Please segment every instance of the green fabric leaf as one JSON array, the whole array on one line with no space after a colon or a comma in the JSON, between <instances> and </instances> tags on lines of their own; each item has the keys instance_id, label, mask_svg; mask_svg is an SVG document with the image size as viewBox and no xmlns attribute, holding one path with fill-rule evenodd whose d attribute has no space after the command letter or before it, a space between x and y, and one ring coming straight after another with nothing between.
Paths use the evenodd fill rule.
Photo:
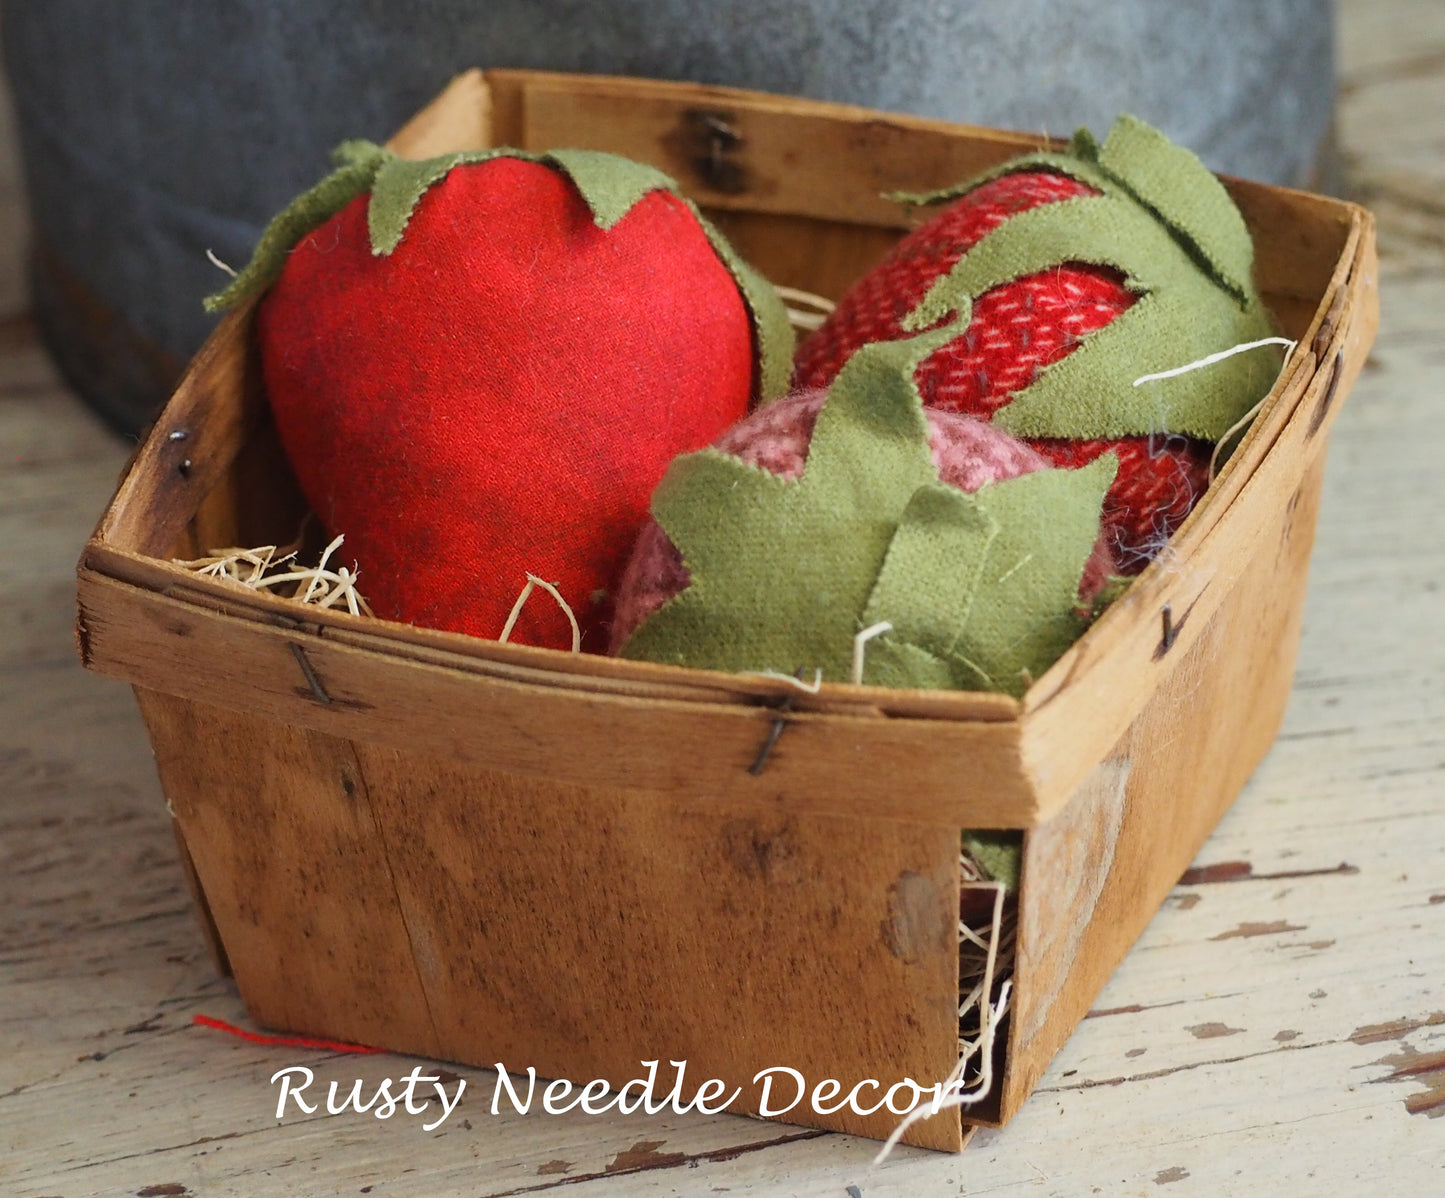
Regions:
<instances>
[{"instance_id":1,"label":"green fabric leaf","mask_svg":"<svg viewBox=\"0 0 1445 1198\"><path fill-rule=\"evenodd\" d=\"M1019 694L1062 653L1083 628L1077 613L1079 580L1098 534L1102 500L1117 467L1111 454L1079 471L1048 470L995 484L971 496L939 482L913 373L919 361L950 336L946 329L909 340L864 346L849 360L820 412L803 474L790 482L713 449L682 457L673 464L653 498L653 513L681 553L692 583L639 627L622 651L627 657L724 670L851 678L855 636L865 627L886 621L893 627L864 646L865 682L907 688L985 688Z\"/></svg>"},{"instance_id":2,"label":"green fabric leaf","mask_svg":"<svg viewBox=\"0 0 1445 1198\"><path fill-rule=\"evenodd\" d=\"M484 162L499 156L502 152L494 150L452 154L423 160L404 159L388 152L374 178L368 208L368 231L373 254L377 256L389 256L400 243L416 207L425 191L443 179L458 165Z\"/></svg>"},{"instance_id":3,"label":"green fabric leaf","mask_svg":"<svg viewBox=\"0 0 1445 1198\"><path fill-rule=\"evenodd\" d=\"M759 403L765 404L786 395L789 390L795 341L795 333L785 305L771 284L743 260L725 236L692 203L688 202L714 249L737 282L752 318L758 349Z\"/></svg>"},{"instance_id":4,"label":"green fabric leaf","mask_svg":"<svg viewBox=\"0 0 1445 1198\"><path fill-rule=\"evenodd\" d=\"M1113 455L1105 455L1080 470L1044 470L987 486L971 496L943 486L919 489L906 509L862 618L865 626L887 621L895 627L869 645L868 665L873 666L875 653L897 639L914 644L953 667L955 688L996 690L1020 696L1077 638L1085 626L1077 613L1079 580L1097 539L1103 498L1118 469ZM879 654L878 665L894 673L898 664Z\"/></svg>"},{"instance_id":5,"label":"green fabric leaf","mask_svg":"<svg viewBox=\"0 0 1445 1198\"><path fill-rule=\"evenodd\" d=\"M1262 306L1246 308L1201 300L1197 282L1147 293L1112 323L1088 335L1076 349L1039 373L1037 380L996 413L992 423L1020 436L1094 438L1177 432L1214 442L1268 392L1278 374L1281 358L1277 349L1264 348L1235 355L1203 369L1134 386L1134 379L1191 362L1224 348L1270 336L1271 328Z\"/></svg>"},{"instance_id":6,"label":"green fabric leaf","mask_svg":"<svg viewBox=\"0 0 1445 1198\"><path fill-rule=\"evenodd\" d=\"M206 311L216 312L228 309L249 296L270 286L280 274L287 255L297 242L370 188L373 179L388 153L370 143L353 141L343 143L336 155L341 165L285 208L268 224L247 266L224 290L203 300Z\"/></svg>"},{"instance_id":7,"label":"green fabric leaf","mask_svg":"<svg viewBox=\"0 0 1445 1198\"><path fill-rule=\"evenodd\" d=\"M1043 369L996 414L993 422L1019 435L1092 439L1169 432L1216 440L1265 395L1279 372L1280 355L1274 351L1253 351L1183 375L1133 386L1135 379L1178 367L1235 345L1270 336L1270 319L1249 281L1253 253L1246 226L1221 185L1194 156L1133 117L1120 117L1102 148L1082 129L1066 155L1045 153L1023 156L957 188L918 199L951 198L1001 175L1043 167L1075 177L1101 194L1041 205L1011 217L972 246L929 290L903 323L908 330L922 329L953 316L952 328L961 335L970 318L972 301L995 287L1072 261L1117 268L1141 299L1059 361Z\"/></svg>"},{"instance_id":8,"label":"green fabric leaf","mask_svg":"<svg viewBox=\"0 0 1445 1198\"><path fill-rule=\"evenodd\" d=\"M627 657L733 671L822 672L830 680L848 680L858 622L903 510L918 487L939 481L929 450L927 426L912 375L918 361L941 342L936 334L916 339L865 346L845 365L819 415L803 476L788 481L712 449L674 461L654 495L651 511L680 551L693 581L639 627L622 650Z\"/></svg>"},{"instance_id":9,"label":"green fabric leaf","mask_svg":"<svg viewBox=\"0 0 1445 1198\"><path fill-rule=\"evenodd\" d=\"M1241 301L1247 302L1252 294L1253 245L1245 221L1221 183L1192 152L1174 143L1153 127L1127 114L1117 118L1097 158L1101 166L1166 223L1170 230L1204 260L1212 274Z\"/></svg>"},{"instance_id":10,"label":"green fabric leaf","mask_svg":"<svg viewBox=\"0 0 1445 1198\"><path fill-rule=\"evenodd\" d=\"M549 165L566 175L587 204L599 229L610 230L649 192L664 189L681 198L671 177L650 166L604 152L564 149L542 154L507 148L456 153L419 161L404 159L371 142L350 139L332 153L338 168L281 212L268 226L247 267L224 291L203 301L208 311L220 311L271 285L280 274L287 254L303 236L317 228L357 196L369 190L368 231L374 255L389 256L400 243L423 194L457 167L505 156ZM795 337L785 306L769 283L742 260L724 236L690 202L684 199L735 282L749 311L757 343L759 395L764 403L787 393Z\"/></svg>"},{"instance_id":11,"label":"green fabric leaf","mask_svg":"<svg viewBox=\"0 0 1445 1198\"><path fill-rule=\"evenodd\" d=\"M592 212L596 225L605 231L611 229L649 192L661 190L676 193L677 185L671 177L651 166L616 155L597 151L561 149L544 154L541 159L558 167L569 177Z\"/></svg>"}]
</instances>

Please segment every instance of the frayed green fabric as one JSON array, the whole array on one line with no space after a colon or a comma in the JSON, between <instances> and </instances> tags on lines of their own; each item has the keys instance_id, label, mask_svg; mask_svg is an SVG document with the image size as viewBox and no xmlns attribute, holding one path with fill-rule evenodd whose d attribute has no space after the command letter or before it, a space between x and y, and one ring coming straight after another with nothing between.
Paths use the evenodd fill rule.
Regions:
<instances>
[{"instance_id":1,"label":"frayed green fabric","mask_svg":"<svg viewBox=\"0 0 1445 1198\"><path fill-rule=\"evenodd\" d=\"M203 305L208 312L224 311L251 295L269 287L281 273L286 256L294 245L369 188L387 152L369 143L352 141L341 144L334 156L339 162L338 168L296 199L268 224L248 264L224 290L204 299Z\"/></svg>"},{"instance_id":2,"label":"frayed green fabric","mask_svg":"<svg viewBox=\"0 0 1445 1198\"><path fill-rule=\"evenodd\" d=\"M758 347L759 405L765 404L786 395L790 390L795 333L785 305L771 284L741 258L726 237L697 208L691 201L687 201L713 248L737 282L752 319Z\"/></svg>"},{"instance_id":3,"label":"frayed green fabric","mask_svg":"<svg viewBox=\"0 0 1445 1198\"><path fill-rule=\"evenodd\" d=\"M728 241L693 205L678 194L675 180L651 166L599 151L561 149L540 154L509 148L461 152L418 161L405 159L362 139L343 142L332 155L338 168L272 219L245 269L221 292L203 300L207 311L222 311L271 286L283 270L287 253L300 241L360 195L370 190L367 212L369 238L374 255L387 256L396 250L424 193L460 165L480 164L502 156L548 165L562 172L576 187L600 229L609 231L649 192L662 190L681 198L699 222L712 247L737 284L752 321L758 349L759 396L764 403L784 395L788 389L794 339L786 308L770 284L739 257Z\"/></svg>"},{"instance_id":4,"label":"frayed green fabric","mask_svg":"<svg viewBox=\"0 0 1445 1198\"><path fill-rule=\"evenodd\" d=\"M1017 696L1071 644L1083 627L1077 615L1079 580L1097 537L1103 497L1117 467L1111 455L1079 471L1047 470L985 487L972 496L940 483L913 374L918 363L948 338L947 331L860 348L838 376L819 415L802 477L789 481L713 449L675 461L654 496L652 513L681 552L691 584L643 623L622 650L631 658L739 672L767 672L842 681L851 679L855 638L862 629L886 620L893 628L865 644L863 682L895 688L997 689Z\"/></svg>"},{"instance_id":5,"label":"frayed green fabric","mask_svg":"<svg viewBox=\"0 0 1445 1198\"><path fill-rule=\"evenodd\" d=\"M1080 470L1043 470L985 486L971 496L943 485L919 489L905 511L862 619L867 627L887 620L894 629L869 644L869 659L881 685L906 685L890 657L894 638L921 649L950 668L953 689L988 690L1019 696L1082 634L1086 622L1077 614L1079 581L1098 536L1102 499L1116 476L1117 460L1109 453Z\"/></svg>"},{"instance_id":6,"label":"frayed green fabric","mask_svg":"<svg viewBox=\"0 0 1445 1198\"><path fill-rule=\"evenodd\" d=\"M368 233L373 255L388 256L398 247L423 194L460 165L486 162L500 156L498 150L451 154L424 160L409 160L387 152L374 178L367 208Z\"/></svg>"},{"instance_id":7,"label":"frayed green fabric","mask_svg":"<svg viewBox=\"0 0 1445 1198\"><path fill-rule=\"evenodd\" d=\"M1085 129L1076 134L1067 154L1041 153L1019 157L967 182L936 192L894 196L907 204L930 204L954 200L996 177L1043 168L1075 178L1101 194L1037 206L1012 217L977 242L927 293L903 323L913 332L946 320L959 336L970 322L972 301L995 287L1072 261L1116 268L1140 299L1103 328L1087 335L1078 348L1042 370L995 415L992 422L1021 436L1091 439L1169 432L1215 441L1268 392L1278 374L1282 356L1275 350L1252 351L1190 373L1134 385L1136 379L1180 366L1232 346L1270 336L1271 321L1250 281L1254 254L1246 225L1221 184L1196 157L1136 118L1122 115L1101 147Z\"/></svg>"},{"instance_id":8,"label":"frayed green fabric","mask_svg":"<svg viewBox=\"0 0 1445 1198\"><path fill-rule=\"evenodd\" d=\"M621 156L596 151L563 149L545 153L539 160L557 167L571 179L591 211L596 225L604 231L612 229L645 195L653 191L677 192L676 182L669 176L653 167Z\"/></svg>"},{"instance_id":9,"label":"frayed green fabric","mask_svg":"<svg viewBox=\"0 0 1445 1198\"><path fill-rule=\"evenodd\" d=\"M1156 129L1130 115L1118 117L1096 158L1101 168L1165 222L1174 235L1192 247L1214 276L1244 304L1252 294L1253 244L1243 217L1216 176L1190 151L1174 143Z\"/></svg>"}]
</instances>

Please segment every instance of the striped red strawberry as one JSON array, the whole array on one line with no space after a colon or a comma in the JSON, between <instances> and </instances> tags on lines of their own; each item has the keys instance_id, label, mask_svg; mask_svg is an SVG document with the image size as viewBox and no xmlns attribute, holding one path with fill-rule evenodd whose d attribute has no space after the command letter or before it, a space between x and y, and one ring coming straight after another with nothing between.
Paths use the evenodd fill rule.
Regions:
<instances>
[{"instance_id":1,"label":"striped red strawberry","mask_svg":"<svg viewBox=\"0 0 1445 1198\"><path fill-rule=\"evenodd\" d=\"M1006 265L985 263L974 275L996 284L966 293L970 313L953 338L922 361L914 377L926 405L1005 423L1056 465L1077 468L1112 450L1121 466L1105 503L1105 518L1122 570L1135 573L1157 553L1207 487L1212 438L1224 430L1216 412L1198 428L1172 423L1167 406L1135 420L1135 427L1061 423L1057 430L1037 415L1028 429L1010 426L1004 412L1050 370L1156 290L1148 271L1108 244L1115 230L1098 231L1100 208L1113 201L1116 225L1146 221L1163 228L1173 246L1212 287L1192 287L1191 298L1214 302L1216 326L1260 336L1269 328L1248 280L1248 236L1218 182L1193 158L1141 124L1123 118L1102 151L1087 136L1077 139L1069 155L1037 155L941 197L958 199L898 243L882 262L848 291L823 325L801 345L795 359L794 387L826 387L856 350L869 342L899 339L958 318L946 305L925 323L915 314L975 249ZM1129 372L1115 372L1114 389L1140 375L1189 360L1185 344L1157 333ZM1180 174L1178 186L1211 188L1212 210L1195 212L1176 194L1159 195L1161 166ZM1250 364L1238 401L1218 405L1237 415L1263 393L1269 378ZM1200 239L1226 261L1221 280L1208 278L1215 263L1198 263ZM1066 213L1089 214L1075 247L1069 242ZM1138 396L1114 395L1114 408L1138 407ZM1055 219L1020 221L1022 215L1046 207ZM1139 354L1139 339L1122 338L1118 349ZM1044 269L1006 270L1007 262Z\"/></svg>"}]
</instances>

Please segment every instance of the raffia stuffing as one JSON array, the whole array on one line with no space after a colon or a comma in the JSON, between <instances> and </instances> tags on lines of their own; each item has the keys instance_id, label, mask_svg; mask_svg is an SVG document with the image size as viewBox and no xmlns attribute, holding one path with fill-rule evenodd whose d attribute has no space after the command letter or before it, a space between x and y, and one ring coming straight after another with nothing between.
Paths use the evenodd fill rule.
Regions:
<instances>
[{"instance_id":1,"label":"raffia stuffing","mask_svg":"<svg viewBox=\"0 0 1445 1198\"><path fill-rule=\"evenodd\" d=\"M332 555L343 543L344 537L339 535L324 549L316 567L301 567L296 564L298 550L283 551L275 545L246 548L236 547L213 549L206 556L193 560L171 559L174 564L203 576L219 579L255 590L276 591L285 597L326 608L344 604L352 615L373 615L371 608L356 588L359 571L342 565L332 570L328 564Z\"/></svg>"}]
</instances>

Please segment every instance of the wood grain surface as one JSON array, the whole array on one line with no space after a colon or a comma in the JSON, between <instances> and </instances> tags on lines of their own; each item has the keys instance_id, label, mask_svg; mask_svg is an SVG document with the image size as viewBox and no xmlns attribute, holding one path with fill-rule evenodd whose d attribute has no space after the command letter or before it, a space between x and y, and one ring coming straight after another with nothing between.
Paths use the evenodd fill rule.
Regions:
<instances>
[{"instance_id":1,"label":"wood grain surface","mask_svg":"<svg viewBox=\"0 0 1445 1198\"><path fill-rule=\"evenodd\" d=\"M1445 16L1431 0L1342 3L1342 135L1349 174L1380 215L1384 310L1379 342L1331 436L1296 679L1278 742L1007 1129L981 1132L961 1157L904 1149L873 1169L873 1142L731 1116L490 1114L493 1073L453 1067L469 1083L456 1113L432 1133L411 1116L275 1115L274 1071L305 1063L325 1082L397 1078L424 1061L254 1046L190 1024L195 1013L242 1020L236 984L218 974L194 914L149 747L130 690L82 671L72 637L75 559L131 450L104 432L59 383L23 315L0 322L0 1193L25 1198L60 1195L497 1195L517 1193L827 1195L1348 1195L1441 1193L1445 1177L1445 640L1439 635L1445 522L1440 395L1445 389L1445 213ZM1105 848L1085 842L1068 851L1087 861Z\"/></svg>"}]
</instances>

